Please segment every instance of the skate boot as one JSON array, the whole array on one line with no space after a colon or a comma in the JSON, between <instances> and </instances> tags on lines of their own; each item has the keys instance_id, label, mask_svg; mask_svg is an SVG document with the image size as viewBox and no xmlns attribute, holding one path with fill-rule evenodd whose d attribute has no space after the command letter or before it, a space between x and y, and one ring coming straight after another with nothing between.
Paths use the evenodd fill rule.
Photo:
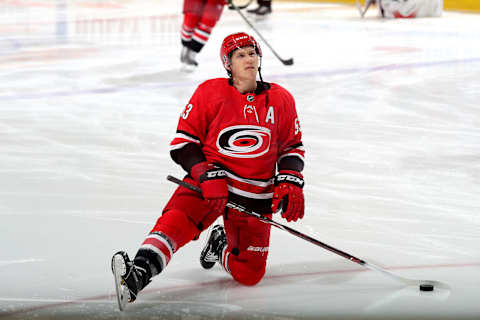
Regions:
<instances>
[{"instance_id":1,"label":"skate boot","mask_svg":"<svg viewBox=\"0 0 480 320\"><path fill-rule=\"evenodd\" d=\"M180 60L184 66L191 68L194 68L198 66L198 62L195 59L195 57L197 53L185 46L183 46L181 52Z\"/></svg>"},{"instance_id":2,"label":"skate boot","mask_svg":"<svg viewBox=\"0 0 480 320\"><path fill-rule=\"evenodd\" d=\"M247 13L254 14L258 16L265 16L271 13L272 11L270 6L260 5L257 8L249 10L247 10Z\"/></svg>"},{"instance_id":3,"label":"skate boot","mask_svg":"<svg viewBox=\"0 0 480 320\"><path fill-rule=\"evenodd\" d=\"M223 226L219 225L215 225L211 231L208 238L206 245L203 249L200 256L200 262L201 266L205 269L210 269L214 266L216 262L220 262L221 257L223 249L227 243L226 238L225 232Z\"/></svg>"},{"instance_id":4,"label":"skate boot","mask_svg":"<svg viewBox=\"0 0 480 320\"><path fill-rule=\"evenodd\" d=\"M145 287L144 281L146 272L134 264L129 258L126 252L120 251L113 255L111 265L115 280L117 298L120 310L124 310L126 304L135 300L139 291Z\"/></svg>"}]
</instances>

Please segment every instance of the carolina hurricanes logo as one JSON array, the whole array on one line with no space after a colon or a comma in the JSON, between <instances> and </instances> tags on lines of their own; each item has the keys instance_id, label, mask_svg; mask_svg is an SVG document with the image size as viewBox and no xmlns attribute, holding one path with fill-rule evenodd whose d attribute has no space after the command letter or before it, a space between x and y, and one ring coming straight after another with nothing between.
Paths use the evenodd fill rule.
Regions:
<instances>
[{"instance_id":1,"label":"carolina hurricanes logo","mask_svg":"<svg viewBox=\"0 0 480 320\"><path fill-rule=\"evenodd\" d=\"M249 125L237 125L239 126L234 126L223 129L219 134L217 140L217 147L220 153L233 157L240 158L254 158L262 155L269 151L271 139L271 134L269 129L264 127Z\"/></svg>"}]
</instances>

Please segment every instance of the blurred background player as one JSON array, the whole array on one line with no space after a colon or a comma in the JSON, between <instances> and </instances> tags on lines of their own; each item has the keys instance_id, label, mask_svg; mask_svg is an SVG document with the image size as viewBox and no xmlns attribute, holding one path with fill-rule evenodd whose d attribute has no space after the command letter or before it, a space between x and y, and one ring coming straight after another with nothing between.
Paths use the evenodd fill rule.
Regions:
<instances>
[{"instance_id":1,"label":"blurred background player","mask_svg":"<svg viewBox=\"0 0 480 320\"><path fill-rule=\"evenodd\" d=\"M443 0L377 0L380 13L382 17L389 18L408 18L431 17L438 17L442 15L443 7Z\"/></svg>"},{"instance_id":2,"label":"blurred background player","mask_svg":"<svg viewBox=\"0 0 480 320\"><path fill-rule=\"evenodd\" d=\"M181 32L181 39L182 47L180 60L183 64L190 67L196 67L198 64L195 58L197 53L199 53L207 42L209 38L213 28L219 19L222 13L225 4L225 0L184 0L183 12L184 16Z\"/></svg>"},{"instance_id":3,"label":"blurred background player","mask_svg":"<svg viewBox=\"0 0 480 320\"><path fill-rule=\"evenodd\" d=\"M270 14L272 11L271 6L272 0L257 0L258 7L254 9L247 10L248 13L257 15L258 16L264 16Z\"/></svg>"},{"instance_id":4,"label":"blurred background player","mask_svg":"<svg viewBox=\"0 0 480 320\"><path fill-rule=\"evenodd\" d=\"M228 200L271 218L280 206L283 210L282 217L289 221L295 221L304 217L303 177L301 173L304 166L304 151L301 132L293 97L287 90L277 84L264 82L260 74L262 51L254 38L244 33L228 35L223 41L220 52L221 61L230 78L210 79L199 85L180 116L175 137L172 141L170 155L187 173L183 180L201 188L201 194L181 186L176 189L153 228L139 249L132 262L124 251L116 252L112 259L112 269L117 270L116 277L121 277L121 291L131 303L146 285L167 266L174 253L191 241L198 238L201 233L223 215L224 226L218 225L214 226L200 255L200 263L203 268L209 269L218 263L238 282L244 285L255 285L264 277L269 247L271 225L238 211L225 206Z\"/></svg>"},{"instance_id":5,"label":"blurred background player","mask_svg":"<svg viewBox=\"0 0 480 320\"><path fill-rule=\"evenodd\" d=\"M443 10L443 0L366 0L365 3L366 11L371 4L376 4L379 11L379 16L386 18L409 18L432 17L441 17Z\"/></svg>"}]
</instances>

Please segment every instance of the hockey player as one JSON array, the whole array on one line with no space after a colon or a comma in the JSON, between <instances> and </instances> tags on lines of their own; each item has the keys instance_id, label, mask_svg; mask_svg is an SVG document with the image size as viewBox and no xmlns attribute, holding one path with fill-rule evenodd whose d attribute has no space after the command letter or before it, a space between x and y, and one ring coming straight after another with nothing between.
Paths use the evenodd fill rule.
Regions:
<instances>
[{"instance_id":1,"label":"hockey player","mask_svg":"<svg viewBox=\"0 0 480 320\"><path fill-rule=\"evenodd\" d=\"M181 186L176 189L153 228L140 247L133 261L122 250L112 257L112 267L121 284L119 291L130 302L134 301L141 290L166 267L174 253L189 242L195 239L219 217L223 216L224 226L218 225L214 226L200 255L200 263L203 268L209 269L218 263L238 282L244 285L256 285L264 276L270 241L270 225L262 222L256 218L226 207L227 199L270 218L282 206L282 217L289 221L296 221L304 216L303 178L304 154L301 131L293 97L289 92L278 84L263 82L260 72L262 51L255 39L244 33L237 33L225 37L220 50L220 58L230 78L217 78L206 81L198 87L180 116L176 134L171 143L171 158L187 172L184 181L200 187L202 195ZM258 73L261 81L256 81Z\"/></svg>"},{"instance_id":2,"label":"hockey player","mask_svg":"<svg viewBox=\"0 0 480 320\"><path fill-rule=\"evenodd\" d=\"M247 12L251 14L255 14L258 16L264 16L270 14L272 11L271 6L272 0L257 0L258 7L254 9L247 10Z\"/></svg>"},{"instance_id":3,"label":"hockey player","mask_svg":"<svg viewBox=\"0 0 480 320\"><path fill-rule=\"evenodd\" d=\"M377 6L379 10L379 16L386 18L409 18L432 17L438 17L442 15L443 7L443 0L367 0L367 6L369 6L369 2L373 3L377 2Z\"/></svg>"},{"instance_id":4,"label":"hockey player","mask_svg":"<svg viewBox=\"0 0 480 320\"><path fill-rule=\"evenodd\" d=\"M182 47L180 59L183 64L189 67L196 67L198 64L195 58L196 56L201 50L208 40L214 26L215 26L221 15L225 4L225 0L184 0L183 12L184 16L181 32L181 39Z\"/></svg>"}]
</instances>

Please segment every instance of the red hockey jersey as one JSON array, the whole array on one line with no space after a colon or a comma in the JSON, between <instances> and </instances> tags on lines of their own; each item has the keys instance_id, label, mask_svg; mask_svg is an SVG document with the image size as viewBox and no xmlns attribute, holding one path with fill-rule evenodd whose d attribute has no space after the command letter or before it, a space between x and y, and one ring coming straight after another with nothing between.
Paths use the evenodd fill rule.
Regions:
<instances>
[{"instance_id":1,"label":"red hockey jersey","mask_svg":"<svg viewBox=\"0 0 480 320\"><path fill-rule=\"evenodd\" d=\"M273 193L273 181L277 162L286 156L294 156L300 158L303 162L304 152L302 141L302 135L293 97L287 90L276 84L272 83L257 94L253 93L242 94L232 85L229 79L219 78L206 81L198 87L180 116L176 134L171 143L171 149L176 150L182 148L189 143L199 144L208 162L220 165L227 171L229 192L238 196L254 200L271 200Z\"/></svg>"}]
</instances>

